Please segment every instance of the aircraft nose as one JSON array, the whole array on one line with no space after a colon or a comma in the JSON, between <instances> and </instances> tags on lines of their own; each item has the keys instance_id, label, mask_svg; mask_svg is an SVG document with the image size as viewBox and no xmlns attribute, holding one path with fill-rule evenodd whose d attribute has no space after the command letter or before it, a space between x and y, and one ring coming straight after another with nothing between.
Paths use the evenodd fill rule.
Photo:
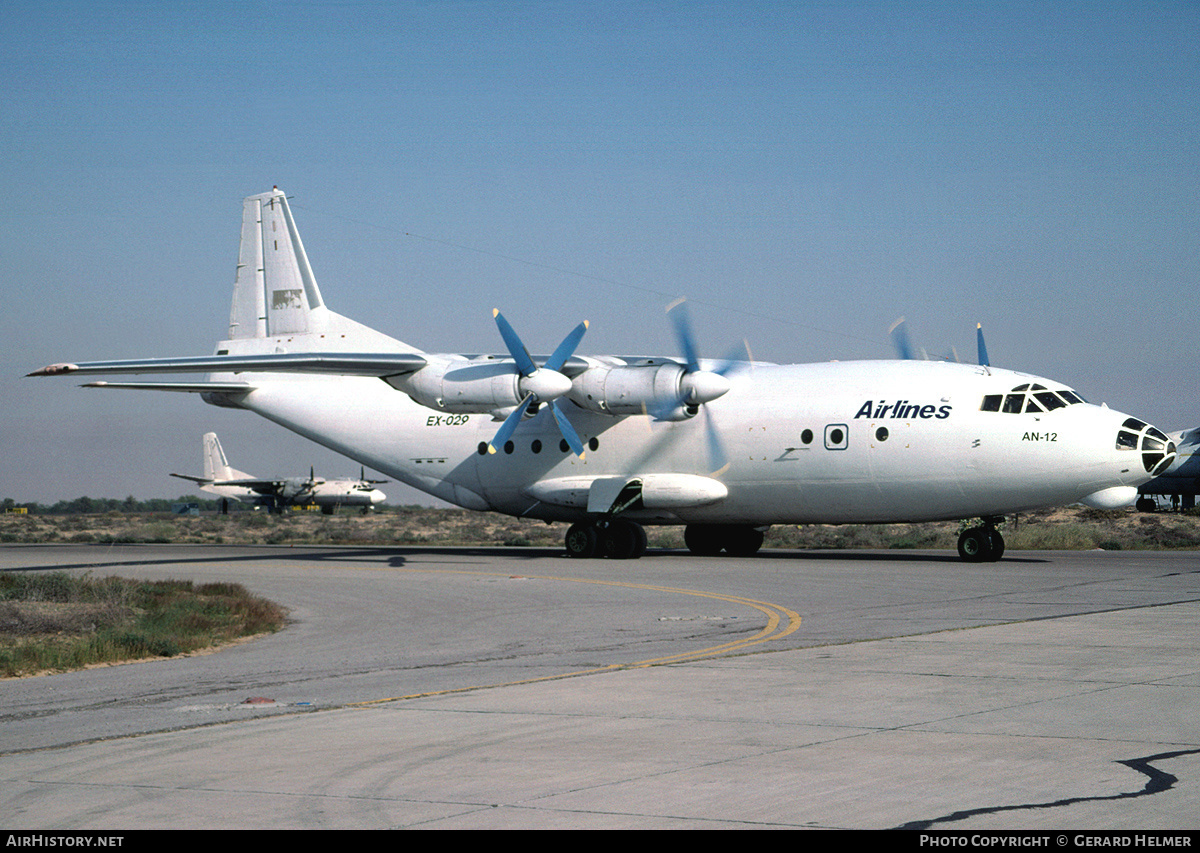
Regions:
<instances>
[{"instance_id":1,"label":"aircraft nose","mask_svg":"<svg viewBox=\"0 0 1200 853\"><path fill-rule=\"evenodd\" d=\"M1166 471L1175 460L1177 451L1174 443L1160 430L1133 417L1126 419L1118 430L1116 441L1116 449L1140 452L1142 465L1145 471L1152 476L1157 476Z\"/></svg>"}]
</instances>

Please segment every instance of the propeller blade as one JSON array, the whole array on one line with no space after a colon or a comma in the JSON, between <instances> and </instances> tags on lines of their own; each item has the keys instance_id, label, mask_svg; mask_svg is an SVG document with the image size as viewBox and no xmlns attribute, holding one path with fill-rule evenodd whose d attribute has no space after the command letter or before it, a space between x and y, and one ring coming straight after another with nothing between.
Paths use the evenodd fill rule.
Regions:
<instances>
[{"instance_id":1,"label":"propeller blade","mask_svg":"<svg viewBox=\"0 0 1200 853\"><path fill-rule=\"evenodd\" d=\"M706 408L705 413L705 426L707 435L710 476L717 476L723 473L729 466L728 459L711 415Z\"/></svg>"},{"instance_id":2,"label":"propeller blade","mask_svg":"<svg viewBox=\"0 0 1200 853\"><path fill-rule=\"evenodd\" d=\"M514 329L503 316L498 309L494 309L493 314L502 337L510 354L516 363L520 375L524 377L532 375L537 369L531 357Z\"/></svg>"},{"instance_id":3,"label":"propeller blade","mask_svg":"<svg viewBox=\"0 0 1200 853\"><path fill-rule=\"evenodd\" d=\"M916 357L909 338L906 320L904 317L899 317L888 330L899 358L905 360L911 360Z\"/></svg>"},{"instance_id":4,"label":"propeller blade","mask_svg":"<svg viewBox=\"0 0 1200 853\"><path fill-rule=\"evenodd\" d=\"M560 432L576 456L582 459L585 453L583 443L567 417L561 409L558 401L554 401L549 405Z\"/></svg>"},{"instance_id":5,"label":"propeller blade","mask_svg":"<svg viewBox=\"0 0 1200 853\"><path fill-rule=\"evenodd\" d=\"M687 312L685 306L685 300L681 298L668 305L667 312L671 317L675 328L676 337L686 360L686 368L689 372L699 370L698 355Z\"/></svg>"},{"instance_id":6,"label":"propeller blade","mask_svg":"<svg viewBox=\"0 0 1200 853\"><path fill-rule=\"evenodd\" d=\"M495 454L498 447L503 446L512 436L525 413L534 396L533 394L528 394L524 399L505 420L487 448L489 454Z\"/></svg>"},{"instance_id":7,"label":"propeller blade","mask_svg":"<svg viewBox=\"0 0 1200 853\"><path fill-rule=\"evenodd\" d=\"M572 330L560 344L545 364L545 368L556 371L560 371L567 361L573 354L584 334L589 327L589 323L585 320Z\"/></svg>"},{"instance_id":8,"label":"propeller blade","mask_svg":"<svg viewBox=\"0 0 1200 853\"><path fill-rule=\"evenodd\" d=\"M980 366L990 366L990 363L983 335L981 323L977 323L977 340L978 362Z\"/></svg>"}]
</instances>

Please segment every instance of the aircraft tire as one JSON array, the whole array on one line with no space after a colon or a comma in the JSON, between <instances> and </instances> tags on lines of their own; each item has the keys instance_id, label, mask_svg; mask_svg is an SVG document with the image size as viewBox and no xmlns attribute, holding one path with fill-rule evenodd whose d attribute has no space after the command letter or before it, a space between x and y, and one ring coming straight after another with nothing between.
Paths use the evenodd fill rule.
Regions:
<instances>
[{"instance_id":1,"label":"aircraft tire","mask_svg":"<svg viewBox=\"0 0 1200 853\"><path fill-rule=\"evenodd\" d=\"M572 524L565 536L565 545L569 557L584 559L596 557L599 549L599 532L594 524L583 522Z\"/></svg>"},{"instance_id":2,"label":"aircraft tire","mask_svg":"<svg viewBox=\"0 0 1200 853\"><path fill-rule=\"evenodd\" d=\"M999 531L993 528L989 530L990 542L990 553L987 559L990 561L999 561L1003 556L1005 549L1005 543L1003 537Z\"/></svg>"},{"instance_id":3,"label":"aircraft tire","mask_svg":"<svg viewBox=\"0 0 1200 853\"><path fill-rule=\"evenodd\" d=\"M626 520L611 520L599 531L600 549L604 556L615 559L637 559L644 555L647 544L647 538L644 528L640 525Z\"/></svg>"},{"instance_id":4,"label":"aircraft tire","mask_svg":"<svg viewBox=\"0 0 1200 853\"><path fill-rule=\"evenodd\" d=\"M704 525L690 524L685 527L684 538L687 548L695 556L715 556L719 554L722 548L722 539L719 526L713 525Z\"/></svg>"},{"instance_id":5,"label":"aircraft tire","mask_svg":"<svg viewBox=\"0 0 1200 853\"><path fill-rule=\"evenodd\" d=\"M980 526L967 529L961 533L958 542L958 552L961 559L967 562L991 562L998 561L1004 553L1005 545L1003 538L1000 532L990 527Z\"/></svg>"},{"instance_id":6,"label":"aircraft tire","mask_svg":"<svg viewBox=\"0 0 1200 853\"><path fill-rule=\"evenodd\" d=\"M731 557L747 557L754 556L760 549L764 540L764 532L751 527L737 526L732 526L724 530L724 550Z\"/></svg>"}]
</instances>

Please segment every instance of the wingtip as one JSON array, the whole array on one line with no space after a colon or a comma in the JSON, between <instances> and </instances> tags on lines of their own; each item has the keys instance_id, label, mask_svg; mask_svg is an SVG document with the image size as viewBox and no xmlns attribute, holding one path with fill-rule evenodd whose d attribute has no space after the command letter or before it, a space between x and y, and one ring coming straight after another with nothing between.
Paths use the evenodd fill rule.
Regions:
<instances>
[{"instance_id":1,"label":"wingtip","mask_svg":"<svg viewBox=\"0 0 1200 853\"><path fill-rule=\"evenodd\" d=\"M78 365L71 363L55 363L36 370L26 375L26 377L60 375L78 370Z\"/></svg>"}]
</instances>

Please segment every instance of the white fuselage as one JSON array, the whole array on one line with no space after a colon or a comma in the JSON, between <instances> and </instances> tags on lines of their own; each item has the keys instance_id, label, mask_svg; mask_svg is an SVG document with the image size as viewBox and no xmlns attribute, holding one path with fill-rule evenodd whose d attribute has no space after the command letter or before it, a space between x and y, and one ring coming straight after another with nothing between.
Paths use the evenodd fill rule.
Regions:
<instances>
[{"instance_id":1,"label":"white fuselage","mask_svg":"<svg viewBox=\"0 0 1200 853\"><path fill-rule=\"evenodd\" d=\"M657 473L710 477L703 420L712 417L727 454L728 468L715 476L729 491L723 499L700 505L629 511L626 517L644 523L705 523L742 524L888 522L985 517L1072 503L1108 489L1119 495L1149 479L1139 449L1120 449L1117 434L1128 415L1082 402L1043 412L1023 414L980 410L984 395L1008 395L1014 388L1035 383L1061 390L1062 384L1003 369L940 362L876 361L786 365L752 364L730 374L731 390L687 421L657 422L645 415L615 416L593 413L568 404L568 415L584 442L594 444L582 459L560 448L561 435L545 409L522 423L513 436L512 452L480 453L498 426L488 414L447 414L416 404L408 396L376 378L257 374L254 389L237 403L308 438L430 494L465 507L544 519L577 520L588 514L581 502L542 500L538 484Z\"/></svg>"},{"instance_id":2,"label":"white fuselage","mask_svg":"<svg viewBox=\"0 0 1200 853\"><path fill-rule=\"evenodd\" d=\"M359 480L339 480L323 481L310 484L305 480L297 478L290 489L286 481L277 496L272 496L245 486L216 484L200 485L201 490L221 497L248 503L268 505L313 505L321 507L371 507L384 501L386 496L382 491L366 486Z\"/></svg>"}]
</instances>

